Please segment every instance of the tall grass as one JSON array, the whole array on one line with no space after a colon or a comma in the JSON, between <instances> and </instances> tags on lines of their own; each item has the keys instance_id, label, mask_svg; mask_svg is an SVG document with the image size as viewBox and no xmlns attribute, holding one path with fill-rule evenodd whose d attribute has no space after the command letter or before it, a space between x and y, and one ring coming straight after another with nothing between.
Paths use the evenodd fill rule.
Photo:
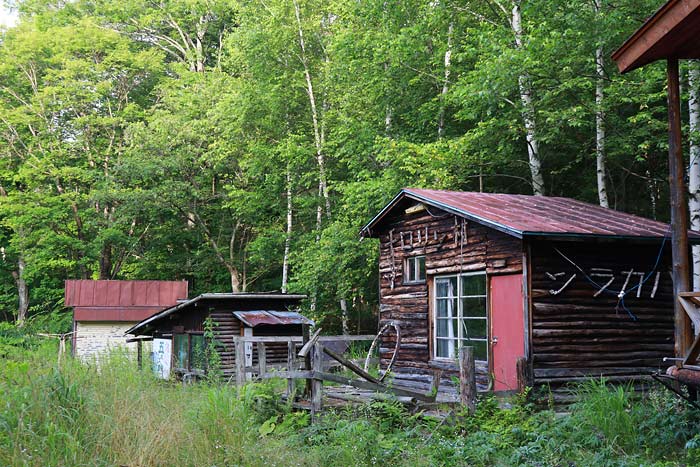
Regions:
<instances>
[{"instance_id":1,"label":"tall grass","mask_svg":"<svg viewBox=\"0 0 700 467\"><path fill-rule=\"evenodd\" d=\"M53 346L44 346L39 351L26 353L23 361L3 360L0 374L0 465L59 466L75 466L254 465L256 455L250 452L259 437L258 427L268 415L263 409L268 402L274 401L263 386L252 386L241 392L230 386L188 385L159 381L146 372L136 371L134 362L117 353L98 368L68 359L63 361L60 370L53 365L55 357ZM276 458L276 452L267 452L269 459ZM284 407L275 407L268 410L283 411Z\"/></svg>"},{"instance_id":2,"label":"tall grass","mask_svg":"<svg viewBox=\"0 0 700 467\"><path fill-rule=\"evenodd\" d=\"M329 413L318 423L310 426L308 414L291 411L289 407L280 403L272 385L251 384L239 390L226 385L202 384L185 385L154 379L148 371L138 371L133 361L117 354L97 367L66 359L57 367L55 345L40 345L35 342L29 347L12 345L13 349L0 357L0 466L277 466L433 465L496 466L526 465L547 466L695 465L700 456L698 414L665 393L654 393L638 401L626 387L610 388L602 381L592 381L576 388L578 400L567 417L559 417L550 411L537 411L523 398L511 402L510 408L501 408L497 399L483 398L474 416L456 412L443 421L408 412L400 403L384 402Z\"/></svg>"}]
</instances>

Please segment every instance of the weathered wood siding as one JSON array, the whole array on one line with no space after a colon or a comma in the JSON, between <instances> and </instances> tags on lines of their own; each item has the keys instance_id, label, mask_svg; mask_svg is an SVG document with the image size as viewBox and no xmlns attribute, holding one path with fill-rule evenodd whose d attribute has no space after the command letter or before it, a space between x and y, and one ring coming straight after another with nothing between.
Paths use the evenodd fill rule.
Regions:
<instances>
[{"instance_id":1,"label":"weathered wood siding","mask_svg":"<svg viewBox=\"0 0 700 467\"><path fill-rule=\"evenodd\" d=\"M640 289L636 289L625 296L624 305L637 317L636 321L625 311L616 294L603 292L595 298L598 288L590 283L580 271L558 253L557 249L578 265L593 280L602 286L615 276L608 289L620 291L631 269L633 272L624 290L638 286L640 277L646 277L652 271L661 245L637 244L629 242L586 243L580 242L548 242L540 241L531 243L532 356L535 381L555 383L587 375L605 375L617 377L645 373L660 367L664 356L673 356L673 313L672 284L669 268L670 255L668 249L662 257L658 270L658 284L652 298L657 275L654 271ZM575 278L565 287L566 282L575 274Z\"/></svg>"},{"instance_id":2,"label":"weathered wood siding","mask_svg":"<svg viewBox=\"0 0 700 467\"><path fill-rule=\"evenodd\" d=\"M379 274L380 278L380 327L391 321L397 322L401 329L401 349L393 369L398 378L405 378L427 384L434 369L441 369L448 372L442 380L449 384L448 374L458 374L457 364L431 361L430 288L433 277L453 273L472 271L486 271L489 275L522 272L523 249L521 240L431 207L429 211L423 210L413 214L404 214L407 205L397 207L394 215L383 222L379 233L380 247ZM405 258L425 254L427 282L419 284L404 284L403 267ZM385 369L394 353L395 335L391 332L383 340L380 350L380 364ZM484 364L477 363L480 383L486 386L488 370Z\"/></svg>"},{"instance_id":3,"label":"weathered wood siding","mask_svg":"<svg viewBox=\"0 0 700 467\"><path fill-rule=\"evenodd\" d=\"M233 315L233 311L246 311L263 309L285 311L286 307L284 302L259 300L255 301L239 302L234 305L230 304L211 303L203 302L174 316L159 326L158 331L159 335L184 332L188 333L200 333L204 331L204 323L208 315L212 319L217 340L219 344L218 350L221 358L221 367L224 377L235 375L235 347L232 339L242 335L242 323ZM254 329L254 335L266 336L273 335L283 336L288 335L301 336L301 325L286 325L268 326L262 325ZM287 362L287 343L281 344L268 344L266 349L267 353L267 362L271 364ZM253 363L257 365L257 349L254 344Z\"/></svg>"}]
</instances>

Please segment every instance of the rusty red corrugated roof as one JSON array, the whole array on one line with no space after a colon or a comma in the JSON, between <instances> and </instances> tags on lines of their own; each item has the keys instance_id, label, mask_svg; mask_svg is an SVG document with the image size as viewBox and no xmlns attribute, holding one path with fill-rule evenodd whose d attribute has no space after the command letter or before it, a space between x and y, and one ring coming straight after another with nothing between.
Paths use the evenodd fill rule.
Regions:
<instances>
[{"instance_id":1,"label":"rusty red corrugated roof","mask_svg":"<svg viewBox=\"0 0 700 467\"><path fill-rule=\"evenodd\" d=\"M658 238L670 235L669 225L661 222L568 198L505 194L449 191L408 188L401 191L379 214L362 229L363 236L372 236L371 231L390 210L404 198L410 198L478 222L517 237L542 235L547 236L572 237L590 236L595 237ZM690 233L691 239L700 240L698 233Z\"/></svg>"},{"instance_id":2,"label":"rusty red corrugated roof","mask_svg":"<svg viewBox=\"0 0 700 467\"><path fill-rule=\"evenodd\" d=\"M255 327L262 324L273 325L288 325L301 324L312 325L315 323L298 312L292 311L257 310L255 311L245 311L233 312L234 315L248 327Z\"/></svg>"},{"instance_id":3,"label":"rusty red corrugated roof","mask_svg":"<svg viewBox=\"0 0 700 467\"><path fill-rule=\"evenodd\" d=\"M187 299L188 291L188 283L184 281L154 281L88 280L65 280L65 286L64 305L74 307L74 319L90 321L139 321L176 304L181 299Z\"/></svg>"}]
</instances>

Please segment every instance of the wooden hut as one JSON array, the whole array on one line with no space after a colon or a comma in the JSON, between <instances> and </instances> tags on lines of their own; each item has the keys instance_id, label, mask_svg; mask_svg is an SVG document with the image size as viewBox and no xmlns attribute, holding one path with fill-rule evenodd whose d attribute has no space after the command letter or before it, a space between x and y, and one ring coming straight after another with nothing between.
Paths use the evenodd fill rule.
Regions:
<instances>
[{"instance_id":1,"label":"wooden hut","mask_svg":"<svg viewBox=\"0 0 700 467\"><path fill-rule=\"evenodd\" d=\"M560 383L596 375L623 381L659 368L663 357L674 355L673 288L670 267L669 225L566 198L404 189L362 229L362 236L380 239L380 326L393 322L401 328L401 345L393 370L401 384L426 381L435 369L457 373L457 351L460 346L473 346L477 363L477 381L482 390L508 391L518 388L519 384ZM395 349L394 334L389 332L380 349L380 362L386 368ZM691 241L698 242L699 236L691 233Z\"/></svg>"},{"instance_id":2,"label":"wooden hut","mask_svg":"<svg viewBox=\"0 0 700 467\"><path fill-rule=\"evenodd\" d=\"M98 359L100 354L116 348L126 348L135 351L135 344L127 344L124 332L137 323L164 309L177 304L179 299L187 299L188 285L186 281L131 281L109 280L65 280L64 306L73 307L73 355L83 360Z\"/></svg>"},{"instance_id":3,"label":"wooden hut","mask_svg":"<svg viewBox=\"0 0 700 467\"><path fill-rule=\"evenodd\" d=\"M225 377L229 377L235 373L235 352L233 336L302 336L303 327L314 324L297 311L299 304L307 296L301 295L270 293L206 293L164 310L128 329L127 334L152 337L154 371L162 377L194 375L198 376L204 373L207 363L203 358L206 344L204 334L206 320L210 320L219 346L217 350L221 358L221 368ZM268 348L268 363L287 362L287 344L273 345ZM247 343L246 356L248 367L253 363L253 347Z\"/></svg>"}]
</instances>

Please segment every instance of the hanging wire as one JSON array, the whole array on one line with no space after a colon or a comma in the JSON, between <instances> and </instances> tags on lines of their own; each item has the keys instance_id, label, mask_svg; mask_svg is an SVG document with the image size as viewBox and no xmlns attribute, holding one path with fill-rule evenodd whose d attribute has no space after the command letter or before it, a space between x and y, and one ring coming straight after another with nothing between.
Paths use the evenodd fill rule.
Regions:
<instances>
[{"instance_id":1,"label":"hanging wire","mask_svg":"<svg viewBox=\"0 0 700 467\"><path fill-rule=\"evenodd\" d=\"M638 321L638 317L628 308L624 301L627 294L643 286L654 273L656 272L661 259L667 238L670 234L671 230L671 226L669 226L669 230L664 236L655 261L653 268L640 282L626 290L615 291L608 289L601 290L605 293L616 295L618 299L618 302L616 306L616 312L621 307L630 317L634 321ZM603 289L603 286L590 277L581 267L555 247L554 250L568 262L581 272L587 281L599 290Z\"/></svg>"}]
</instances>

